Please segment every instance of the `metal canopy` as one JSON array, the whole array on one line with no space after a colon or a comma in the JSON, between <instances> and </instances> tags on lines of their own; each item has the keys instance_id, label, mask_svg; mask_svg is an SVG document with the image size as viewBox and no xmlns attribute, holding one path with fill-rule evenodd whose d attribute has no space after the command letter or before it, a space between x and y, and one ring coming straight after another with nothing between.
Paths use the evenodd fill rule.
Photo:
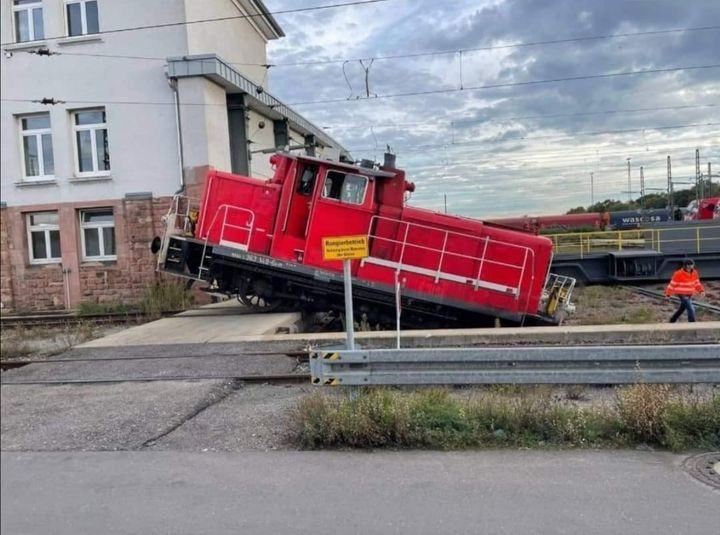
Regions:
<instances>
[{"instance_id":1,"label":"metal canopy","mask_svg":"<svg viewBox=\"0 0 720 535\"><path fill-rule=\"evenodd\" d=\"M305 135L314 135L316 139L321 145L329 147L336 147L340 150L340 154L350 158L348 150L318 127L293 110L263 89L259 90L259 86L238 72L216 54L204 54L167 58L168 64L167 77L172 78L183 78L199 76L209 79L225 88L226 92L230 94L242 94L246 95L248 107L273 120L286 119L292 128Z\"/></svg>"}]
</instances>

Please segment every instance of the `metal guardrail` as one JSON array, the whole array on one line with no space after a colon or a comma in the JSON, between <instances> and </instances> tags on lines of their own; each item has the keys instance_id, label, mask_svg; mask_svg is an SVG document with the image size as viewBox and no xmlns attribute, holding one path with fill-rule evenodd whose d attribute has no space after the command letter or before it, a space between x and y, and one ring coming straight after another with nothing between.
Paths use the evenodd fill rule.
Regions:
<instances>
[{"instance_id":1,"label":"metal guardrail","mask_svg":"<svg viewBox=\"0 0 720 535\"><path fill-rule=\"evenodd\" d=\"M310 369L313 384L335 386L394 385L539 384L629 384L641 382L654 383L720 383L720 345L714 344L692 345L523 347L394 349L316 351L311 354Z\"/></svg>"}]
</instances>

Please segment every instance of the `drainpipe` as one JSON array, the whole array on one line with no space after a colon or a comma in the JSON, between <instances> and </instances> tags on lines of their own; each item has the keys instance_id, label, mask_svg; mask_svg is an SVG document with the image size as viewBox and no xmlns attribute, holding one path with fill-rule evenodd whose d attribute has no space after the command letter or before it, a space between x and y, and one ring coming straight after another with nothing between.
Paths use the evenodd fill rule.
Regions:
<instances>
[{"instance_id":1,"label":"drainpipe","mask_svg":"<svg viewBox=\"0 0 720 535\"><path fill-rule=\"evenodd\" d=\"M175 110L177 137L180 187L176 193L180 193L185 190L184 169L184 158L183 143L182 130L180 106L179 98L178 83L177 78L168 78L168 83L173 91Z\"/></svg>"},{"instance_id":2,"label":"drainpipe","mask_svg":"<svg viewBox=\"0 0 720 535\"><path fill-rule=\"evenodd\" d=\"M63 266L61 267L62 271L65 294L65 307L67 311L71 310L70 296L69 281L69 275L72 270Z\"/></svg>"}]
</instances>

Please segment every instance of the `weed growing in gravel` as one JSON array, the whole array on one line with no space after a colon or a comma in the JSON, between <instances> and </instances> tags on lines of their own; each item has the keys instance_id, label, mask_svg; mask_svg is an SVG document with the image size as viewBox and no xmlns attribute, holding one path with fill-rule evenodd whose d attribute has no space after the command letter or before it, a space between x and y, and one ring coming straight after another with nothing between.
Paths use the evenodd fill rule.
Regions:
<instances>
[{"instance_id":1,"label":"weed growing in gravel","mask_svg":"<svg viewBox=\"0 0 720 535\"><path fill-rule=\"evenodd\" d=\"M193 301L192 294L187 288L185 283L181 281L156 281L147 287L142 297L138 303L138 308L140 312L149 316L154 316L159 317L163 312L184 310L190 307Z\"/></svg>"},{"instance_id":2,"label":"weed growing in gravel","mask_svg":"<svg viewBox=\"0 0 720 535\"><path fill-rule=\"evenodd\" d=\"M671 395L671 389L654 385L637 385L619 390L616 405L585 407L558 402L542 389L525 390L522 395L510 396L487 389L461 398L446 389L422 389L418 390L366 389L355 398L329 396L320 394L312 395L299 401L290 419L291 436L303 448L377 447L448 449L487 447L614 447L629 446L643 442L676 450L691 448L720 448L720 394L705 400L689 400L679 395Z\"/></svg>"},{"instance_id":3,"label":"weed growing in gravel","mask_svg":"<svg viewBox=\"0 0 720 535\"><path fill-rule=\"evenodd\" d=\"M667 409L672 391L670 385L658 384L637 384L618 391L616 404L619 416L628 431L636 439L642 441L658 441L662 439L664 432L664 416Z\"/></svg>"}]
</instances>

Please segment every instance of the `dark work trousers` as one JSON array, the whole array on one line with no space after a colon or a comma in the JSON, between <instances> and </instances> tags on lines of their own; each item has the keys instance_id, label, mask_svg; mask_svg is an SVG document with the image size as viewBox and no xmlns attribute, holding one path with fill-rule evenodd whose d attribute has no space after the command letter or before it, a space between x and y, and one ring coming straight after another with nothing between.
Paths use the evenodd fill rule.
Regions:
<instances>
[{"instance_id":1,"label":"dark work trousers","mask_svg":"<svg viewBox=\"0 0 720 535\"><path fill-rule=\"evenodd\" d=\"M671 324L672 323L676 322L686 309L687 310L689 322L696 322L695 310L692 299L692 296L686 295L679 295L680 304L677 310L673 315L670 320Z\"/></svg>"}]
</instances>

